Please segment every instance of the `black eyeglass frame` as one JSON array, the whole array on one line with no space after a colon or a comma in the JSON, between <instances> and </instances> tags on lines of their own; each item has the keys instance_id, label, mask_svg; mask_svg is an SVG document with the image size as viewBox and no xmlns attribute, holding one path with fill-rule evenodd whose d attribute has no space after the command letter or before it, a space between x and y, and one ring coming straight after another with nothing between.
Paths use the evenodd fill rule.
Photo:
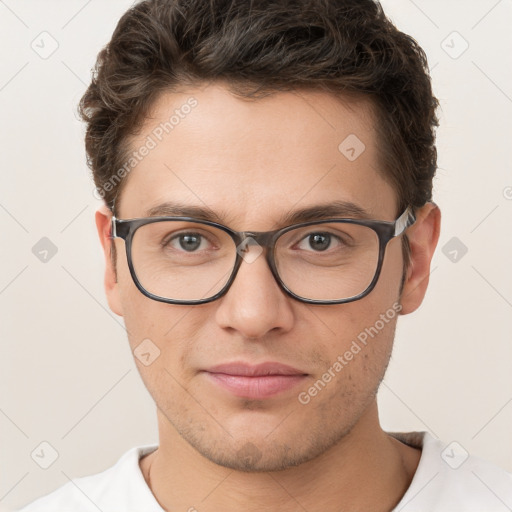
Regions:
<instances>
[{"instance_id":1,"label":"black eyeglass frame","mask_svg":"<svg viewBox=\"0 0 512 512\"><path fill-rule=\"evenodd\" d=\"M248 238L254 239L262 248L266 248L266 256L267 263L276 281L283 291L291 297L303 303L322 305L340 304L352 302L361 299L369 294L374 288L380 276L386 247L390 240L400 235L417 220L412 208L408 207L394 222L375 220L344 218L331 218L291 225L277 230L262 232L247 231L239 232L218 223L184 216L170 217L160 216L129 219L117 219L114 214L111 220L111 238L122 238L125 242L128 266L132 278L139 291L148 298L164 303L180 305L192 305L208 303L216 300L226 294L234 281L244 257L237 251L235 263L230 277L222 289L214 295L205 299L191 300L184 300L170 299L153 294L144 288L137 277L132 260L132 242L135 232L141 227L148 224L165 221L188 221L218 228L227 233L233 240L237 248ZM379 242L379 256L376 270L373 279L365 290L356 296L335 300L328 300L308 299L295 294L282 282L276 267L274 256L275 245L279 237L285 233L297 228L325 223L342 223L355 224L371 228L377 234Z\"/></svg>"}]
</instances>

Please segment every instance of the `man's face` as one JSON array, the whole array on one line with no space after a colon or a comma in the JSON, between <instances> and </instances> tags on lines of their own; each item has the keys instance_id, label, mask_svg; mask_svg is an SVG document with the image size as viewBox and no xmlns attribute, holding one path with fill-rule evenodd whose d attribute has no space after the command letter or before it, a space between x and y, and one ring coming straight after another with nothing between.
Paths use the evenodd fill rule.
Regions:
<instances>
[{"instance_id":1,"label":"man's face","mask_svg":"<svg viewBox=\"0 0 512 512\"><path fill-rule=\"evenodd\" d=\"M400 237L389 242L379 282L367 297L351 303L336 305L314 305L298 302L284 293L274 279L263 255L242 265L228 293L214 302L200 305L170 305L146 298L136 287L129 273L123 240L116 239L118 282L108 290L111 307L124 318L132 351L147 338L160 349L160 354L148 367L136 361L142 377L158 408L161 444L174 429L201 454L216 463L241 470L275 470L311 460L335 444L356 425L362 422L375 403L375 394L386 369L392 346L403 266ZM118 219L147 217L148 211L167 201L207 208L217 213L228 227L240 231L266 231L282 227L277 220L293 210L339 201L351 201L370 213L371 218L392 221L397 217L397 198L391 186L380 176L373 117L367 103L348 101L346 106L329 94L320 92L280 93L254 102L233 97L220 83L182 93L162 95L131 148L136 151L159 124L164 123L193 95L197 102L130 173L117 206ZM210 370L221 364L240 363L251 366L271 362L292 366L300 375L269 396L242 396L220 382ZM337 148L349 135L354 146L355 136L365 145L355 147L356 159L350 150L343 152Z\"/></svg>"}]
</instances>

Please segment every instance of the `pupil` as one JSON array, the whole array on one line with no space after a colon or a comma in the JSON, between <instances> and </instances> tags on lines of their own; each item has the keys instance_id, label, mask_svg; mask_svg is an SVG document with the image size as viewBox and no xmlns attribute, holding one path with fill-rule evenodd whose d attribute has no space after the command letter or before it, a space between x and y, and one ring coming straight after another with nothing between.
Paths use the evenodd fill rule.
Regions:
<instances>
[{"instance_id":1,"label":"pupil","mask_svg":"<svg viewBox=\"0 0 512 512\"><path fill-rule=\"evenodd\" d=\"M326 250L329 246L331 237L327 234L323 234L319 233L321 234L316 234L310 235L310 246L314 249L321 251Z\"/></svg>"},{"instance_id":2,"label":"pupil","mask_svg":"<svg viewBox=\"0 0 512 512\"><path fill-rule=\"evenodd\" d=\"M180 246L185 250L188 251L192 251L196 249L200 246L200 237L196 235L182 235L179 239Z\"/></svg>"}]
</instances>

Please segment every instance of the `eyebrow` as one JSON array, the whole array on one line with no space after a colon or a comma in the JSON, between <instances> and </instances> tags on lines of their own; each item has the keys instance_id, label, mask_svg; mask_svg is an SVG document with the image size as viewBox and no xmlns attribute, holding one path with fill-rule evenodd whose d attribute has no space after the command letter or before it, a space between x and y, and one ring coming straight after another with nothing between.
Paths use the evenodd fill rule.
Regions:
<instances>
[{"instance_id":1,"label":"eyebrow","mask_svg":"<svg viewBox=\"0 0 512 512\"><path fill-rule=\"evenodd\" d=\"M317 220L321 220L331 218L342 218L373 219L370 213L362 207L352 202L339 200L323 204L318 204L303 208L289 211L280 216L276 223L276 226L284 226ZM200 220L215 222L224 225L231 216L224 212L215 213L211 208L201 206L184 204L175 202L166 202L155 206L146 211L145 216L149 217L158 216L174 216L191 217Z\"/></svg>"}]
</instances>

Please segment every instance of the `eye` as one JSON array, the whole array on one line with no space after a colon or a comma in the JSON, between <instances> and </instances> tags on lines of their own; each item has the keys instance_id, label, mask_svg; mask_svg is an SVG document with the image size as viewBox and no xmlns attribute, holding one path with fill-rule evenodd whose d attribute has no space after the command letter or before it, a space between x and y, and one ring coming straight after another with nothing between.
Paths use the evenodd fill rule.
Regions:
<instances>
[{"instance_id":1,"label":"eye","mask_svg":"<svg viewBox=\"0 0 512 512\"><path fill-rule=\"evenodd\" d=\"M164 247L169 246L174 249L183 250L187 252L195 252L199 249L208 249L208 244L207 239L199 233L187 232L185 233L180 233L169 238L163 242Z\"/></svg>"},{"instance_id":2,"label":"eye","mask_svg":"<svg viewBox=\"0 0 512 512\"><path fill-rule=\"evenodd\" d=\"M327 232L317 232L309 234L300 241L297 247L302 250L309 250L311 249L317 252L325 251L333 245L337 244L340 248L343 244L339 237Z\"/></svg>"}]
</instances>

